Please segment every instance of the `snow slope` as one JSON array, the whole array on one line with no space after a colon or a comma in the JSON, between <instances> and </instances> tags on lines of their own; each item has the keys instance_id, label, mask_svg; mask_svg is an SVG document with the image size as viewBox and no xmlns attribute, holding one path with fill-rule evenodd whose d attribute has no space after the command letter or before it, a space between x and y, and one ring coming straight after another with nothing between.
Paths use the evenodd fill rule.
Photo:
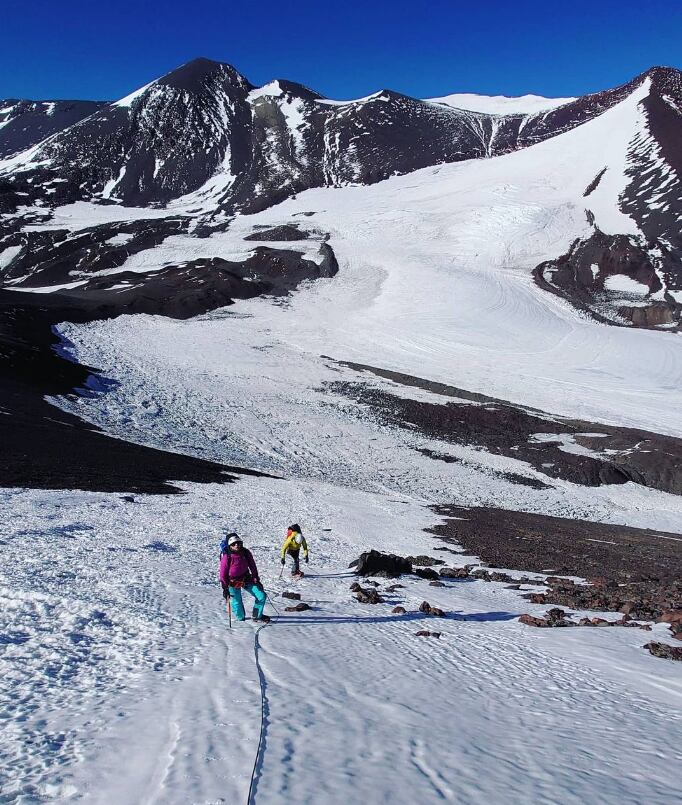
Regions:
<instances>
[{"instance_id":1,"label":"snow slope","mask_svg":"<svg viewBox=\"0 0 682 805\"><path fill-rule=\"evenodd\" d=\"M188 486L184 496L123 501L118 495L0 491L2 516L2 632L9 637L0 656L0 711L10 724L0 735L4 771L2 795L8 802L169 803L246 802L260 731L260 689L251 623L228 625L215 577L220 529L234 526L252 546L281 620L259 633L259 660L267 697L263 751L258 757L255 802L346 803L362 795L371 802L542 802L667 803L675 800L680 753L675 739L682 719L682 684L677 667L648 657L639 647L649 636L635 629L534 631L514 620L523 611L541 611L501 585L452 581L438 590L415 578L380 606L359 605L350 597L347 563L369 544L404 553L430 551L438 541L420 531L435 520L417 501L404 496L373 495L317 482L247 479L228 487ZM304 614L285 615L279 592L292 584L278 578L277 541L293 516L300 520L312 546L309 576L295 588L313 608ZM424 598L450 612L445 621L416 614L400 619L388 613L399 602L413 612ZM413 634L423 628L442 631L441 640L422 640ZM627 753L605 748L626 745Z\"/></svg>"},{"instance_id":2,"label":"snow slope","mask_svg":"<svg viewBox=\"0 0 682 805\"><path fill-rule=\"evenodd\" d=\"M518 114L530 115L557 108L577 99L572 97L564 98L547 98L531 94L516 97L479 95L470 93L457 93L439 97L426 99L427 101L461 109L499 115Z\"/></svg>"}]
</instances>

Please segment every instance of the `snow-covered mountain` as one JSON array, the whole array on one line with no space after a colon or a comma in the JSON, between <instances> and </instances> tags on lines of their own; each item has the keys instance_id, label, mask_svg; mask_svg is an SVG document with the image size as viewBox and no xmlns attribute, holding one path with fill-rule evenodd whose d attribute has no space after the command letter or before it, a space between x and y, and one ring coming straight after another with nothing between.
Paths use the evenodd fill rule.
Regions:
<instances>
[{"instance_id":1,"label":"snow-covered mountain","mask_svg":"<svg viewBox=\"0 0 682 805\"><path fill-rule=\"evenodd\" d=\"M234 213L254 213L310 188L366 185L442 164L488 159L527 149L575 130L585 130L574 166L586 178L582 195L587 216L601 184L614 185L608 201L622 225L610 230L595 222L596 238L549 257L556 265L533 266L540 286L563 296L606 322L672 328L680 321L681 270L682 172L682 80L679 70L655 67L621 87L578 98L544 99L533 96L511 99L456 95L421 101L386 89L353 101L332 101L299 84L279 79L257 88L229 65L198 58L112 104L14 104L3 110L8 117L5 153L16 143L24 146L0 162L1 260L3 282L14 287L70 286L76 279L123 263L127 257L164 239L170 229L203 236L224 227ZM107 227L88 232L88 246L46 233L45 219L65 205L85 202L91 205L118 205L119 213L93 213L92 220L107 222ZM615 115L611 132L599 121L609 111L629 102L634 99L628 119ZM146 219L144 240L131 231L132 219ZM594 164L594 174L584 175L583 165ZM533 182L531 157L526 181ZM561 159L563 139L553 153ZM608 237L626 235L627 244ZM61 257L54 260L56 237ZM615 274L625 277L621 282L608 279ZM13 134L21 126L24 140ZM602 146L613 135L613 147ZM209 257L226 258L218 251Z\"/></svg>"},{"instance_id":2,"label":"snow-covered mountain","mask_svg":"<svg viewBox=\"0 0 682 805\"><path fill-rule=\"evenodd\" d=\"M682 605L682 351L680 347L680 72L657 67L620 88L576 99L448 97L420 101L385 90L355 101L333 101L281 79L256 89L230 66L199 60L81 118L30 137L3 160L0 184L0 601L0 802L300 803L421 802L667 805L679 798L681 688L678 656ZM256 557L274 625L229 622L216 577L219 539L236 529ZM414 574L356 584L349 563L369 547L413 558ZM281 538L296 520L311 544L307 577L294 581L280 564ZM284 613L285 594L300 596L309 609Z\"/></svg>"}]
</instances>

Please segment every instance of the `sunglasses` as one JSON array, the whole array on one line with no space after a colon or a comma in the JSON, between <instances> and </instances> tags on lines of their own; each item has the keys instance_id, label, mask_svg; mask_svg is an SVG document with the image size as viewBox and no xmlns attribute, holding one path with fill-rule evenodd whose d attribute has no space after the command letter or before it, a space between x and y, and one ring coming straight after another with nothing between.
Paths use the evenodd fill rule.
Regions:
<instances>
[{"instance_id":1,"label":"sunglasses","mask_svg":"<svg viewBox=\"0 0 682 805\"><path fill-rule=\"evenodd\" d=\"M243 543L241 542L233 542L230 547L233 548L239 548L243 547Z\"/></svg>"}]
</instances>

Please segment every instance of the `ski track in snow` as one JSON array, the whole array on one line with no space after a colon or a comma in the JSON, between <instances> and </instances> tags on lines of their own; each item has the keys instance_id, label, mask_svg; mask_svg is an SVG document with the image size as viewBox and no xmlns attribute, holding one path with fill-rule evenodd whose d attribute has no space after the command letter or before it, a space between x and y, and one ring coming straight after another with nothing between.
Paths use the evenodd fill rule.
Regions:
<instances>
[{"instance_id":1,"label":"ski track in snow","mask_svg":"<svg viewBox=\"0 0 682 805\"><path fill-rule=\"evenodd\" d=\"M529 270L587 232L586 205L604 231L629 232L633 221L617 210L624 168L609 160L614 151L625 152L639 119L636 94L586 126L506 157L427 169L369 187L311 190L257 215L236 217L226 234L196 242L183 236L135 257L142 266L166 259L241 253L253 228L294 222L327 233L341 266L337 277L308 284L285 300L256 299L186 322L142 316L61 328L78 360L100 368L108 384L93 380L88 395L59 399L57 403L127 439L281 474L282 479L242 478L227 486L184 485L182 495L124 500L118 495L0 489L0 802L168 803L245 802L260 735L260 693L252 623L236 624L230 633L216 578L218 540L227 527L246 535L277 608L285 609L276 550L289 522L299 520L311 543L310 576L295 587L313 608L260 631L260 660L268 701L254 802L415 802L669 803L677 799L682 685L677 665L652 658L640 648L650 639L667 639L666 629L532 630L514 620L521 612L544 613L498 583L450 581L441 589L413 577L383 605L363 606L351 599L347 563L370 546L403 554L430 552L439 542L423 531L438 521L426 506L438 502L505 507L676 531L682 521L682 499L630 484L589 489L553 479L551 489L535 490L508 482L504 471L547 480L523 463L467 447L445 445L383 425L366 408L325 390L326 382L363 380L416 399L445 399L353 372L319 356L371 364L570 416L682 435L679 406L682 359L679 336L599 325L533 285ZM56 214L73 229L128 216L125 209L78 204ZM452 614L446 620L388 615L399 601L413 614L424 598ZM425 446L458 457L462 463L443 464L414 451ZM612 166L588 200L581 193L607 163ZM440 640L414 637L420 627L444 632ZM179 210L135 212L163 217Z\"/></svg>"}]
</instances>

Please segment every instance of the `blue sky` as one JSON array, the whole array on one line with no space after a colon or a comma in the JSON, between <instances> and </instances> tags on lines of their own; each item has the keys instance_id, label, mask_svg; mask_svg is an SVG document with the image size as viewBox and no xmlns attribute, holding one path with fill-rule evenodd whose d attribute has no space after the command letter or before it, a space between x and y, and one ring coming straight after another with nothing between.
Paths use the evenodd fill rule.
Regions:
<instances>
[{"instance_id":1,"label":"blue sky","mask_svg":"<svg viewBox=\"0 0 682 805\"><path fill-rule=\"evenodd\" d=\"M116 99L198 55L231 63L256 85L277 77L299 81L332 98L353 98L386 87L419 97L434 96L459 91L512 95L530 92L552 96L574 95L614 86L659 63L682 68L682 3L677 0L574 0L570 3L490 0L482 5L467 0L377 1L330 3L323 0L292 2L209 0L151 2L144 0L3 0L1 7L0 97Z\"/></svg>"}]
</instances>

